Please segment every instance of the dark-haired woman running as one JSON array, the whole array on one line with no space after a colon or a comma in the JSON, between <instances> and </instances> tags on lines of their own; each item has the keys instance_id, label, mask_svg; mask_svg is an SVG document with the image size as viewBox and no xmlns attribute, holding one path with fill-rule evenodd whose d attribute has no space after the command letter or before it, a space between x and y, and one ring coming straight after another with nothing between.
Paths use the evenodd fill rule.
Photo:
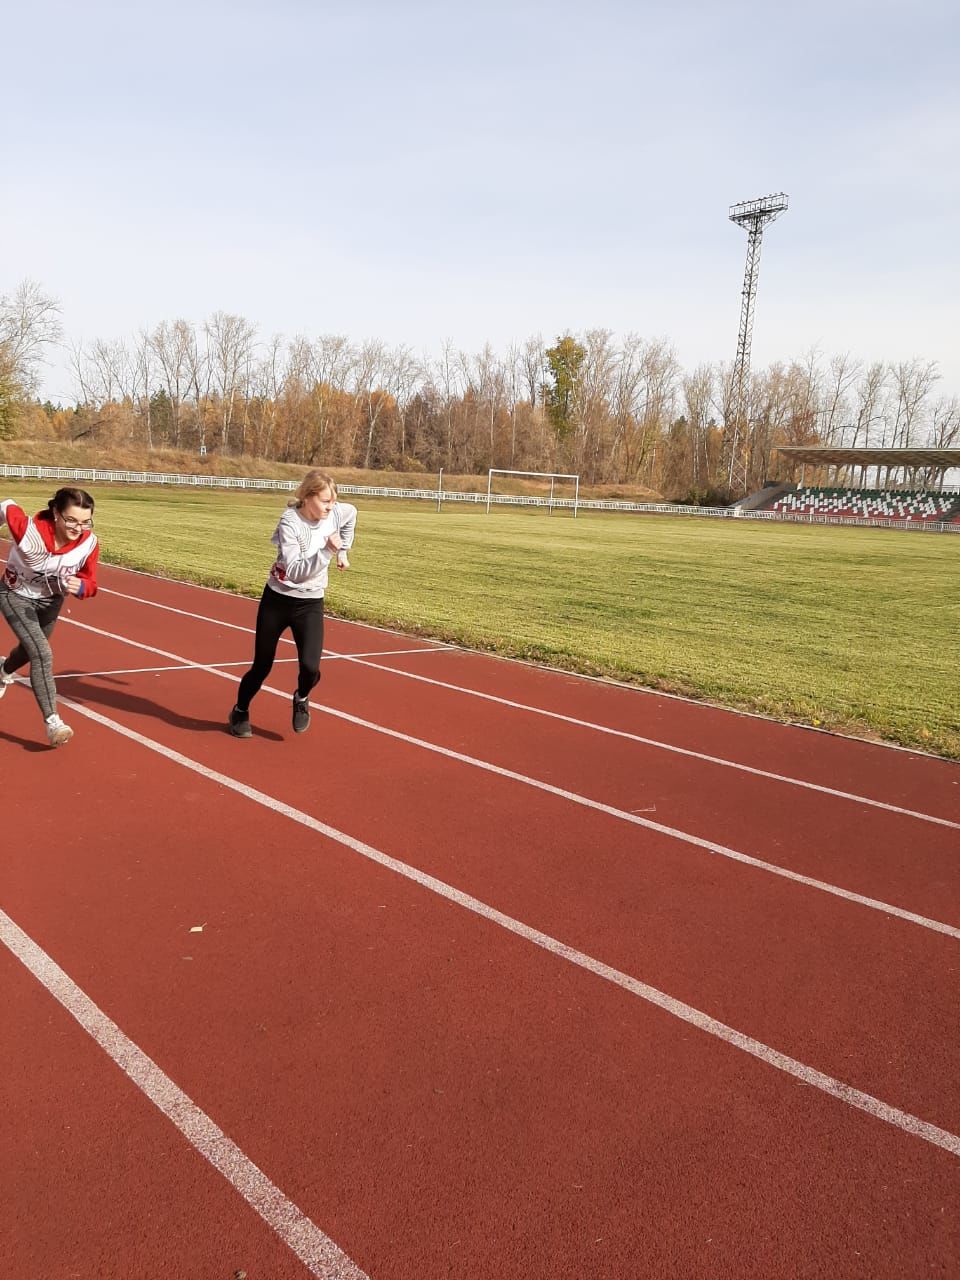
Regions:
<instances>
[{"instance_id":1,"label":"dark-haired woman running","mask_svg":"<svg viewBox=\"0 0 960 1280\"><path fill-rule=\"evenodd\" d=\"M66 595L85 600L97 593L96 570L100 547L93 531L94 499L85 490L69 487L59 489L43 511L31 518L11 499L0 500L0 524L6 523L14 543L0 585L0 610L19 642L0 663L0 698L13 682L13 673L29 662L31 687L44 719L48 741L53 748L68 742L74 731L57 715L50 638Z\"/></svg>"}]
</instances>

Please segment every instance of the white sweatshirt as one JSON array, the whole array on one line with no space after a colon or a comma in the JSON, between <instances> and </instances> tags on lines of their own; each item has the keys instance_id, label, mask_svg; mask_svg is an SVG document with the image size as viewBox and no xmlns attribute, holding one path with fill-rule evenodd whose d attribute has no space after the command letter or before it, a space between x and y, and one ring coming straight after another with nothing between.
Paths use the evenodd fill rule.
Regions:
<instances>
[{"instance_id":1,"label":"white sweatshirt","mask_svg":"<svg viewBox=\"0 0 960 1280\"><path fill-rule=\"evenodd\" d=\"M267 585L280 594L305 599L323 598L328 581L328 566L338 553L327 543L332 534L339 534L344 550L353 545L358 510L349 503L337 502L327 518L318 522L310 522L295 508L289 508L281 518L271 540L278 550L277 558L270 571Z\"/></svg>"}]
</instances>

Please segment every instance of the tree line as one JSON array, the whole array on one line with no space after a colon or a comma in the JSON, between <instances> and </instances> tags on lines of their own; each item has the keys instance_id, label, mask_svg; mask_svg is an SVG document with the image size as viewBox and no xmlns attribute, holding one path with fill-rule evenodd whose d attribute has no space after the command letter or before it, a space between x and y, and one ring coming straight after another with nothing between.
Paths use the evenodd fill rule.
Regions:
<instances>
[{"instance_id":1,"label":"tree line","mask_svg":"<svg viewBox=\"0 0 960 1280\"><path fill-rule=\"evenodd\" d=\"M73 441L187 449L310 465L479 474L491 467L578 473L586 483L642 485L671 498L712 501L727 495L724 438L730 415L730 365L708 363L685 371L669 341L629 335L619 340L604 328L560 336L549 346L537 335L498 353L489 344L472 354L447 341L432 358L374 339L357 343L342 335L263 339L245 317L218 311L198 326L180 318L141 330L134 339L98 339L70 350L77 403L67 411L37 404L35 394L43 350L61 338L57 304L29 283L12 298L0 300L0 436L44 433ZM848 355L825 357L817 351L752 372L747 417L738 435L749 490L773 475L795 478L773 451L778 444L950 447L960 439L960 402L937 393L938 366L922 359L865 362Z\"/></svg>"}]
</instances>

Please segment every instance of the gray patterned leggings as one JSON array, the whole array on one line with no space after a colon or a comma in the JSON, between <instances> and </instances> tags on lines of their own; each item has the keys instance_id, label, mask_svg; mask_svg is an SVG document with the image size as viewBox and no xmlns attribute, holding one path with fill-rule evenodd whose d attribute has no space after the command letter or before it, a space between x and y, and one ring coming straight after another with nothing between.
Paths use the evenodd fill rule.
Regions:
<instances>
[{"instance_id":1,"label":"gray patterned leggings","mask_svg":"<svg viewBox=\"0 0 960 1280\"><path fill-rule=\"evenodd\" d=\"M56 692L53 674L52 652L48 639L58 618L64 597L36 600L23 597L0 583L0 611L17 637L19 642L4 661L4 670L11 674L29 662L31 686L45 720L56 712Z\"/></svg>"}]
</instances>

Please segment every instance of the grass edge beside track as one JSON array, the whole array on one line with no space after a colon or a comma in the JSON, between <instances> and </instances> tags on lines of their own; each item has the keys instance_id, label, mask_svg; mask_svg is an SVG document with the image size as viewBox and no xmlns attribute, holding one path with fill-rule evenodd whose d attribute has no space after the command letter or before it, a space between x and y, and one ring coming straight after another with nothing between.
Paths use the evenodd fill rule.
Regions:
<instances>
[{"instance_id":1,"label":"grass edge beside track","mask_svg":"<svg viewBox=\"0 0 960 1280\"><path fill-rule=\"evenodd\" d=\"M952 541L913 533L734 522L593 514L578 522L531 513L446 512L439 517L410 504L362 499L360 540L351 573L334 577L328 603L331 615L411 635L806 726L960 759L960 720L952 689L960 662L960 564ZM97 517L105 562L258 598L272 551L268 539L283 504L277 496L145 488L98 491ZM10 483L10 495L35 510L50 494L43 482Z\"/></svg>"},{"instance_id":2,"label":"grass edge beside track","mask_svg":"<svg viewBox=\"0 0 960 1280\"><path fill-rule=\"evenodd\" d=\"M456 644L467 650L530 663L545 668L637 689L678 697L720 709L767 718L783 724L908 750L950 761L960 761L960 737L955 741L930 733L906 731L883 733L874 725L858 717L839 714L829 706L800 699L790 701L753 696L721 697L712 690L699 688L693 683L640 675L624 665L592 661L548 646L515 644L507 640L491 638L464 627L430 626L396 617L392 612L344 606L342 601L327 610L327 618L376 626L405 637ZM226 574L202 573L183 578L176 568L164 563L151 563L141 557L114 554L109 562L119 567L223 591L256 603L261 592L251 590Z\"/></svg>"}]
</instances>

